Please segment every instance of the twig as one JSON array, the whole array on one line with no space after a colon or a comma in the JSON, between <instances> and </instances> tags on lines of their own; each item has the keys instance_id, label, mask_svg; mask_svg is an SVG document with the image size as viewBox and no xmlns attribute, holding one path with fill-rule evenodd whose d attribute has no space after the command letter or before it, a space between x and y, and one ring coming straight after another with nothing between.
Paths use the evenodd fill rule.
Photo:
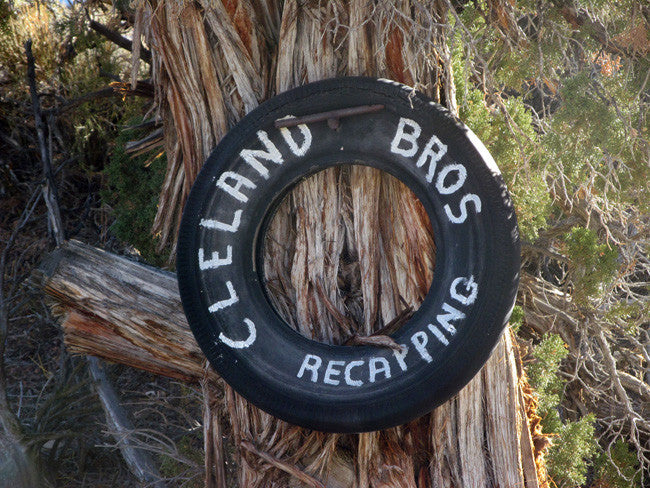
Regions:
<instances>
[{"instance_id":1,"label":"twig","mask_svg":"<svg viewBox=\"0 0 650 488\"><path fill-rule=\"evenodd\" d=\"M105 98L110 98L116 96L140 96L148 98L153 98L154 94L152 85L144 81L138 81L136 88L132 90L128 84L117 81L112 81L109 86L104 88L87 93L71 100L65 101L58 107L47 110L45 111L49 114L61 115L60 114L87 102Z\"/></svg>"},{"instance_id":2,"label":"twig","mask_svg":"<svg viewBox=\"0 0 650 488\"><path fill-rule=\"evenodd\" d=\"M397 344L393 338L387 335L373 335L369 336L364 336L354 335L347 340L343 345L358 346L372 346L389 348L396 351L402 351L402 347L398 344Z\"/></svg>"},{"instance_id":3,"label":"twig","mask_svg":"<svg viewBox=\"0 0 650 488\"><path fill-rule=\"evenodd\" d=\"M603 354L604 362L615 390L621 402L625 407L630 420L631 421L640 416L633 408L630 402L630 400L623 386L617 369L615 360L613 356L606 338L602 329L599 329L595 336L598 343Z\"/></svg>"},{"instance_id":4,"label":"twig","mask_svg":"<svg viewBox=\"0 0 650 488\"><path fill-rule=\"evenodd\" d=\"M74 99L67 101L55 110L59 114L63 112L73 108L86 102L96 100L102 98L108 98L119 95L117 91L109 86L80 96Z\"/></svg>"}]
</instances>

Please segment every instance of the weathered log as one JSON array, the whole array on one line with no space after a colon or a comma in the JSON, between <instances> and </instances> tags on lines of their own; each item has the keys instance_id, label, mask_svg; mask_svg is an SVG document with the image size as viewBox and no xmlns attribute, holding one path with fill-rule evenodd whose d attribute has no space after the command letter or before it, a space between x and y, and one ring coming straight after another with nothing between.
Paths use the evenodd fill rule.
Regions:
<instances>
[{"instance_id":1,"label":"weathered log","mask_svg":"<svg viewBox=\"0 0 650 488\"><path fill-rule=\"evenodd\" d=\"M250 443L240 446L254 458L285 471L303 482L292 486L369 486L368 477L372 470L388 464L395 466L397 471L384 473L385 486L504 486L539 487L534 454L511 336L506 333L483 370L459 395L430 414L408 425L384 431L383 435L330 436L328 442L337 443L342 437L347 438L346 444L358 446L354 459L346 459L336 453L328 460L317 459L324 453L305 452L283 459ZM91 247L71 240L49 256L39 272L42 285L54 304L55 313L61 316L67 346L71 352L90 354L189 382L197 382L204 378L204 358L190 331L182 310L174 275ZM226 391L226 404L232 416L246 416L254 423L268 424L270 417L249 405L231 391ZM221 456L211 452L210 477L223 480L223 470L213 462ZM282 422L280 436L302 435L299 429ZM427 470L416 470L412 464L416 451L418 457L425 457ZM209 419L208 434L215 432L216 417ZM310 466L327 465L325 472L314 472ZM217 399L211 398L209 411L214 412ZM381 452L381 459L374 459L370 454ZM250 481L240 480L241 487Z\"/></svg>"},{"instance_id":2,"label":"weathered log","mask_svg":"<svg viewBox=\"0 0 650 488\"><path fill-rule=\"evenodd\" d=\"M39 273L46 293L55 299L54 314L62 316L66 343L72 353L89 354L166 376L196 383L203 377L203 356L190 330L181 306L175 274L155 269L74 241L69 241L55 251L44 261Z\"/></svg>"}]
</instances>

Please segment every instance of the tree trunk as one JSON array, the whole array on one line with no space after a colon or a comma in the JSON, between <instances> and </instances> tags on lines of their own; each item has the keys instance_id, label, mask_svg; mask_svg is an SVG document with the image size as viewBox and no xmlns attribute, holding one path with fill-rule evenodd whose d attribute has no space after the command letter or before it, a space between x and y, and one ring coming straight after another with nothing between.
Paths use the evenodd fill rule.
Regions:
<instances>
[{"instance_id":1,"label":"tree trunk","mask_svg":"<svg viewBox=\"0 0 650 488\"><path fill-rule=\"evenodd\" d=\"M51 255L41 269L41 284L53 301L55 312L62 317L66 343L71 352L94 355L193 383L202 382L205 392L204 430L206 443L207 486L226 487L222 444L222 416L229 425L238 454L239 486L316 486L339 487L377 486L394 487L462 486L473 487L509 486L534 487L539 486L526 410L528 404L520 386L520 372L509 333L505 334L485 368L456 398L410 424L380 432L355 435L336 435L307 431L277 420L248 404L220 381L205 363L182 312L175 277L171 274L73 241L65 244Z\"/></svg>"},{"instance_id":2,"label":"tree trunk","mask_svg":"<svg viewBox=\"0 0 650 488\"><path fill-rule=\"evenodd\" d=\"M483 371L454 399L413 423L384 431L357 435L329 435L301 429L277 420L247 403L228 387L203 374L202 358L184 322L177 300L154 296L166 287L129 287L133 294L124 294L121 274L98 295L85 296L89 288L111 276L111 267L84 266L84 273L98 273L94 282L69 271L67 285L81 298L65 302L72 308L66 319L67 341L71 348L189 380L203 379L206 410L204 416L207 486L223 486L223 468L218 445L222 432L217 407L224 406L226 426L236 447L238 485L242 487L333 486L375 487L474 486L538 486L531 444L510 334L506 334ZM158 109L163 121L168 167L153 231L161 237L160 246L174 242L185 198L206 157L233 124L267 97L304 83L344 75L366 75L389 78L415 87L455 112L455 91L445 24L451 4L448 0L403 0L389 3L363 0L316 2L292 0L199 0L192 2L139 0L134 32L142 32L152 54L152 71ZM429 288L435 259L431 230L426 217L407 188L375 170L355 167L322 171L291 192L267 234L266 282L276 307L295 328L318 340L338 342L351 333L369 334L420 303ZM92 296L110 298L86 310ZM344 294L337 284L340 277L352 287ZM134 35L133 51L139 53L141 39ZM385 221L388 215L404 215L404 220ZM138 268L135 264L124 264L125 273ZM167 276L168 290L177 290ZM58 294L59 285L48 288Z\"/></svg>"}]
</instances>

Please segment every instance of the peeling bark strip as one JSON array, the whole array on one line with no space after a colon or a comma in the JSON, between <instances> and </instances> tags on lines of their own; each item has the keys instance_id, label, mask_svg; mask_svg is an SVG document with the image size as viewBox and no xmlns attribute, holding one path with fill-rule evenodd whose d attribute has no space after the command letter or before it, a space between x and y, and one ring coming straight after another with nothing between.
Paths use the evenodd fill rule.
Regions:
<instances>
[{"instance_id":1,"label":"peeling bark strip","mask_svg":"<svg viewBox=\"0 0 650 488\"><path fill-rule=\"evenodd\" d=\"M167 178L161 193L161 200L153 231L161 234L160 247L172 243L177 230L179 212L195 177L210 151L234 123L268 97L307 82L344 75L366 75L394 79L423 90L437 102L445 103L453 110L455 106L453 81L445 29L440 27L446 18L445 7L432 0L414 3L408 0L375 4L367 0L312 2L261 0L202 0L195 2L150 1L136 0L136 7L147 11L143 18L151 21L143 27L144 38L152 51L152 75L157 88L156 100L165 124L165 144L168 161ZM177 182L184 179L182 189Z\"/></svg>"},{"instance_id":2,"label":"peeling bark strip","mask_svg":"<svg viewBox=\"0 0 650 488\"><path fill-rule=\"evenodd\" d=\"M530 488L540 486L535 475L530 433L522 406L524 401L519 383L510 334L506 333L485 368L457 397L428 415L409 424L381 432L356 435L333 435L307 431L277 420L249 404L226 386L225 407L229 413L234 442L239 445L239 487L291 486L287 477L301 479L309 486L344 487L352 488L378 486L403 487L432 486L518 486ZM193 383L203 382L207 405L205 418L207 466L208 486L221 487L224 476L220 426L217 412L222 409L217 391L222 385L204 365L204 360L182 314L175 278L172 274L128 260L71 240L47 258L38 278L53 303L55 312L62 317L66 343L72 352L94 355ZM245 439L255 439L255 445L245 443Z\"/></svg>"}]
</instances>

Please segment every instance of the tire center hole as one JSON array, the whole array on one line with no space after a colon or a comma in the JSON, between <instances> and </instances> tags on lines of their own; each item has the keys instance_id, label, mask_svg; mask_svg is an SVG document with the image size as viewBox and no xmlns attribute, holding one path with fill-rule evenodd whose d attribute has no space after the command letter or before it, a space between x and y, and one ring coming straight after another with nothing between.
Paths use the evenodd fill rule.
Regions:
<instances>
[{"instance_id":1,"label":"tire center hole","mask_svg":"<svg viewBox=\"0 0 650 488\"><path fill-rule=\"evenodd\" d=\"M408 187L392 175L377 169L360 165L340 165L321 171L303 180L286 195L273 216L264 238L264 280L267 294L278 315L307 338L330 344L379 344L392 339L385 337L400 328L420 306L430 288L435 264L435 244L430 220L422 204Z\"/></svg>"}]
</instances>

